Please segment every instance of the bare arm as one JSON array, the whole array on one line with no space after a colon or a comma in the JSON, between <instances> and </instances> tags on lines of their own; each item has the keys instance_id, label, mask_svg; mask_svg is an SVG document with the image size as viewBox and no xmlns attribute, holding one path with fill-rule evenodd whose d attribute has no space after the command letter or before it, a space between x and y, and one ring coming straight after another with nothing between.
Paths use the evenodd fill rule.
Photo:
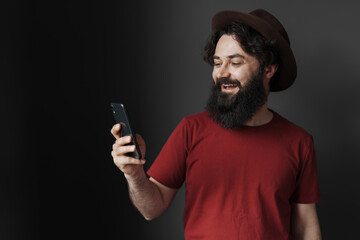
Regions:
<instances>
[{"instance_id":1,"label":"bare arm","mask_svg":"<svg viewBox=\"0 0 360 240\"><path fill-rule=\"evenodd\" d=\"M148 179L145 173L143 166L145 162L144 159L139 160L126 155L126 153L135 151L134 145L125 145L131 142L130 137L120 137L119 133L121 126L117 124L112 127L111 132L117 140L115 142L113 146L112 156L115 164L123 173L128 182L130 198L136 207L145 218L145 219L150 220L155 218L162 214L168 207L173 199L178 189L169 188L159 183L152 178ZM136 137L143 157L145 156L145 143L141 136L137 135Z\"/></svg>"},{"instance_id":2,"label":"bare arm","mask_svg":"<svg viewBox=\"0 0 360 240\"><path fill-rule=\"evenodd\" d=\"M321 235L319 223L317 214L315 204L304 204L292 203L292 217L291 230L293 235L296 240L322 240Z\"/></svg>"},{"instance_id":3,"label":"bare arm","mask_svg":"<svg viewBox=\"0 0 360 240\"><path fill-rule=\"evenodd\" d=\"M148 179L146 176L144 170L135 177L125 176L128 182L130 198L136 207L145 218L147 220L151 220L161 215L168 207L171 203L178 189L169 188L163 185L152 178Z\"/></svg>"}]
</instances>

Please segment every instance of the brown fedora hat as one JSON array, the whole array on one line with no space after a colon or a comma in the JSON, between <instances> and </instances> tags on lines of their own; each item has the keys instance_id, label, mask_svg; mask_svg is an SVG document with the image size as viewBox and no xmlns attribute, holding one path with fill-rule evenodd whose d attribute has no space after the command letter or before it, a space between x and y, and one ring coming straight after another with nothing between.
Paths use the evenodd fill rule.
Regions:
<instances>
[{"instance_id":1,"label":"brown fedora hat","mask_svg":"<svg viewBox=\"0 0 360 240\"><path fill-rule=\"evenodd\" d=\"M261 9L257 9L249 13L243 13L243 12L227 10L218 12L213 16L212 23L212 31L215 32L222 29L232 22L236 22L245 24L253 28L263 35L268 40L275 43L279 49L280 57L279 61L278 72L272 79L270 85L270 91L281 91L286 89L292 85L296 78L297 72L297 68L295 58L290 46L290 42L287 33L282 25L275 17L265 10Z\"/></svg>"}]
</instances>

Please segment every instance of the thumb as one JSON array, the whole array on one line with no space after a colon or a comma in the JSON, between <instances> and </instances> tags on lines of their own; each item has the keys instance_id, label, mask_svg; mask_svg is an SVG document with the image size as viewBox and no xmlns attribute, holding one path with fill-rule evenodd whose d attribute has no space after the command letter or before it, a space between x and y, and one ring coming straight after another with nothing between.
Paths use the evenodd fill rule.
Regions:
<instances>
[{"instance_id":1,"label":"thumb","mask_svg":"<svg viewBox=\"0 0 360 240\"><path fill-rule=\"evenodd\" d=\"M139 145L145 145L145 141L144 140L141 136L140 134L135 134L136 139Z\"/></svg>"},{"instance_id":2,"label":"thumb","mask_svg":"<svg viewBox=\"0 0 360 240\"><path fill-rule=\"evenodd\" d=\"M140 149L142 156L143 159L145 157L146 149L146 145L144 140L141 136L140 134L135 134L136 139Z\"/></svg>"}]
</instances>

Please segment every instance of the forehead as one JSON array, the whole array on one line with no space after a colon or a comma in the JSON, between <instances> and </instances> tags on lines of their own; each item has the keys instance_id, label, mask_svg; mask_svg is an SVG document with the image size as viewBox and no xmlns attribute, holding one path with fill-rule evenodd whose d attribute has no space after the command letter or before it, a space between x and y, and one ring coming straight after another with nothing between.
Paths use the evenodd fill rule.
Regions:
<instances>
[{"instance_id":1,"label":"forehead","mask_svg":"<svg viewBox=\"0 0 360 240\"><path fill-rule=\"evenodd\" d=\"M235 38L233 35L222 35L217 43L214 55L221 58L236 54L239 54L245 57L252 57L244 51L237 40Z\"/></svg>"}]
</instances>

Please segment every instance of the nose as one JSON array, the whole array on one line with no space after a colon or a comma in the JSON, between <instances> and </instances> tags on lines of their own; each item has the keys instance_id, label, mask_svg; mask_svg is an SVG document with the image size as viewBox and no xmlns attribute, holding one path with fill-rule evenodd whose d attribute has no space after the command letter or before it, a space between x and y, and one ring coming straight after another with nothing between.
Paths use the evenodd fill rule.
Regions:
<instances>
[{"instance_id":1,"label":"nose","mask_svg":"<svg viewBox=\"0 0 360 240\"><path fill-rule=\"evenodd\" d=\"M223 64L218 70L216 76L218 78L230 78L230 72L228 68L228 65L227 64Z\"/></svg>"}]
</instances>

